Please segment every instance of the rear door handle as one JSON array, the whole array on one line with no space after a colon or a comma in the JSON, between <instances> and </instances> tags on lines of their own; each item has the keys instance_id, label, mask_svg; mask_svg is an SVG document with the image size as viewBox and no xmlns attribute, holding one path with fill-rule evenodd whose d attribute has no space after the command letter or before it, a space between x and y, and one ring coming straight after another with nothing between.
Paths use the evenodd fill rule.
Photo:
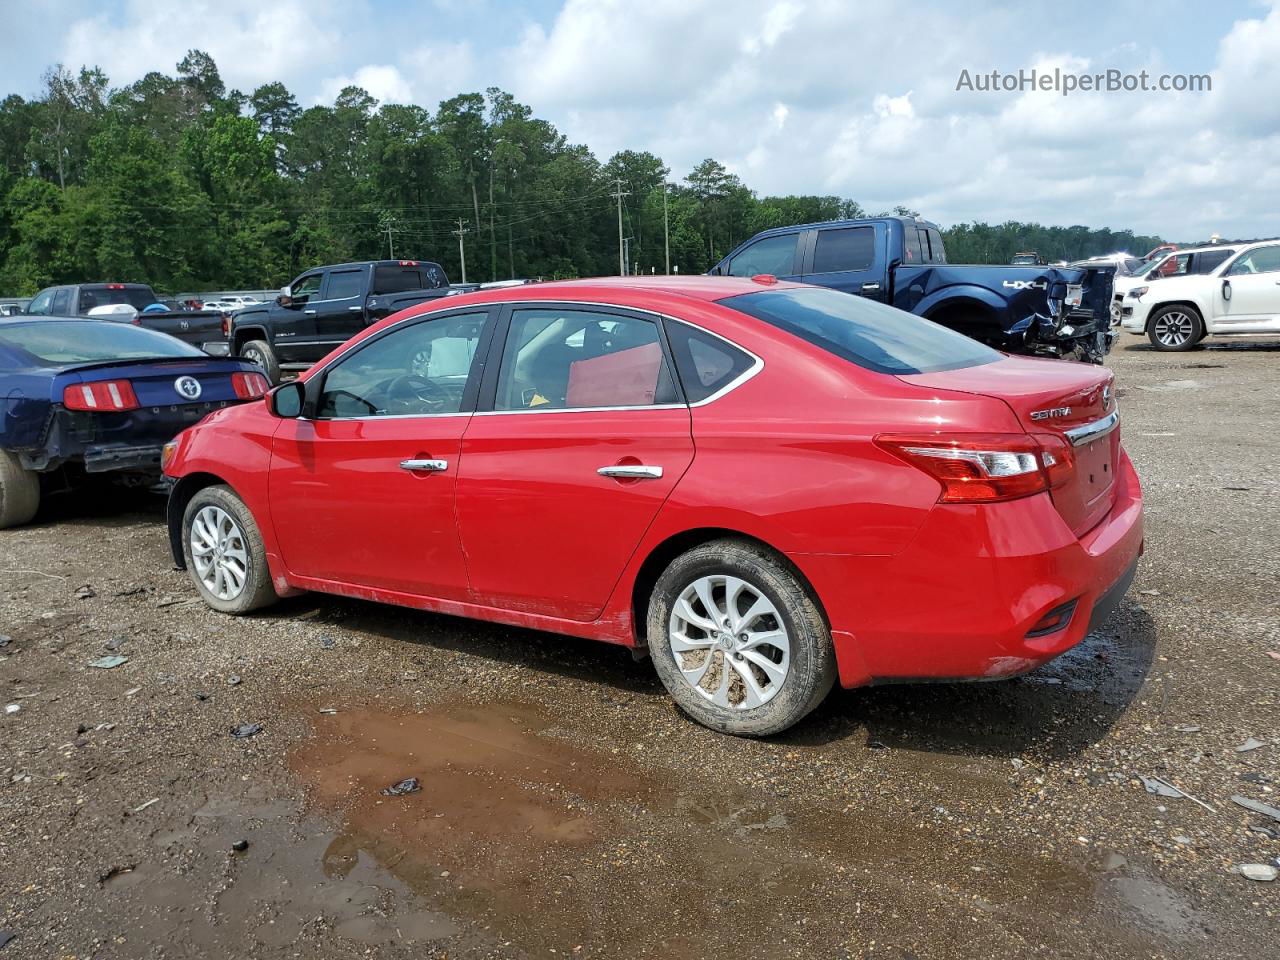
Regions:
<instances>
[{"instance_id":1,"label":"rear door handle","mask_svg":"<svg viewBox=\"0 0 1280 960\"><path fill-rule=\"evenodd\" d=\"M360 306L349 306L348 309L350 311L357 312L361 312L364 308Z\"/></svg>"},{"instance_id":2,"label":"rear door handle","mask_svg":"<svg viewBox=\"0 0 1280 960\"><path fill-rule=\"evenodd\" d=\"M445 471L448 466L447 460L433 459L407 459L400 462L400 468L408 471L437 472Z\"/></svg>"},{"instance_id":3,"label":"rear door handle","mask_svg":"<svg viewBox=\"0 0 1280 960\"><path fill-rule=\"evenodd\" d=\"M863 282L860 288L864 291L876 291L880 290L881 286L880 282Z\"/></svg>"},{"instance_id":4,"label":"rear door handle","mask_svg":"<svg viewBox=\"0 0 1280 960\"><path fill-rule=\"evenodd\" d=\"M304 312L306 315L313 316L318 312L314 309L305 309Z\"/></svg>"},{"instance_id":5,"label":"rear door handle","mask_svg":"<svg viewBox=\"0 0 1280 960\"><path fill-rule=\"evenodd\" d=\"M663 470L662 466L638 465L614 465L598 468L597 474L608 477L630 479L656 479L663 477Z\"/></svg>"}]
</instances>

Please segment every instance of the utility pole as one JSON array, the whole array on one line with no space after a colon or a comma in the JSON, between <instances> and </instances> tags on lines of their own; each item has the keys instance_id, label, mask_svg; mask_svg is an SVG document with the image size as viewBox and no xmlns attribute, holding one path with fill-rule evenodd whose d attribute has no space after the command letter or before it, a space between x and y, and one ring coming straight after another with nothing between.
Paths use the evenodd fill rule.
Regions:
<instances>
[{"instance_id":1,"label":"utility pole","mask_svg":"<svg viewBox=\"0 0 1280 960\"><path fill-rule=\"evenodd\" d=\"M465 251L463 239L464 234L469 233L470 229L465 227L467 221L460 217L456 221L458 225L456 230L451 231L458 239L461 268L461 281L464 285L467 281L466 276Z\"/></svg>"},{"instance_id":2,"label":"utility pole","mask_svg":"<svg viewBox=\"0 0 1280 960\"><path fill-rule=\"evenodd\" d=\"M623 178L615 178L615 195L617 202L618 231L619 265L621 277L627 274L623 237L622 214L622 198L630 194L622 190Z\"/></svg>"},{"instance_id":3,"label":"utility pole","mask_svg":"<svg viewBox=\"0 0 1280 960\"><path fill-rule=\"evenodd\" d=\"M386 225L386 229L388 240L388 245L389 259L395 259L394 254L392 235L392 225L394 221L389 220Z\"/></svg>"},{"instance_id":4,"label":"utility pole","mask_svg":"<svg viewBox=\"0 0 1280 960\"><path fill-rule=\"evenodd\" d=\"M669 243L668 196L667 198L668 185L664 180L663 189L664 234L664 248L665 264L666 268L665 272L669 275L671 272Z\"/></svg>"}]
</instances>

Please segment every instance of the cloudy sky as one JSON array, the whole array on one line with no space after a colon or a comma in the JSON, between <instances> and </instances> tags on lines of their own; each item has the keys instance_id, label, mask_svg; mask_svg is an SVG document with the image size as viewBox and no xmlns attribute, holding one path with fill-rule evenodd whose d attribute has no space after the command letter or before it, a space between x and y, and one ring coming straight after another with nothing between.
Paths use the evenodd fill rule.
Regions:
<instances>
[{"instance_id":1,"label":"cloudy sky","mask_svg":"<svg viewBox=\"0 0 1280 960\"><path fill-rule=\"evenodd\" d=\"M35 94L45 66L97 64L119 85L152 70L171 72L188 47L212 53L228 85L245 90L281 79L304 105L327 102L347 83L358 83L382 101L433 105L458 92L500 85L603 159L621 148L646 149L661 155L679 179L704 156L720 159L760 193L831 193L854 198L873 210L902 202L941 222L1017 219L1131 228L1178 239L1280 235L1280 0L1075 2L853 3L842 0L649 0L639 3L616 0L269 0L0 0L7 35L0 61L0 93ZM1211 92L982 92L956 88L962 73L1045 71L1211 75Z\"/></svg>"}]
</instances>

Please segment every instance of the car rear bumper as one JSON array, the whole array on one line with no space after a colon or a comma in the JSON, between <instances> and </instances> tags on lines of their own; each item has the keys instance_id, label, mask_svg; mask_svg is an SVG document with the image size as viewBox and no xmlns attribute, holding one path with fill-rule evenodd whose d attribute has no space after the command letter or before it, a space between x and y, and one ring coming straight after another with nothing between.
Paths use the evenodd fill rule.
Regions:
<instances>
[{"instance_id":1,"label":"car rear bumper","mask_svg":"<svg viewBox=\"0 0 1280 960\"><path fill-rule=\"evenodd\" d=\"M893 557L846 557L799 554L791 556L813 585L830 619L842 684L848 687L877 682L921 680L994 679L1028 672L1075 646L1112 614L1132 581L1143 544L1142 499L1138 478L1127 455L1122 455L1114 506L1104 519L1080 539L1073 535L1046 494L993 505L938 505L905 551ZM1051 629L1038 629L1047 615L1069 606L1069 613Z\"/></svg>"},{"instance_id":2,"label":"car rear bumper","mask_svg":"<svg viewBox=\"0 0 1280 960\"><path fill-rule=\"evenodd\" d=\"M114 471L124 471L153 473L159 478L161 471L161 459L162 445L145 445L129 446L121 444L86 447L83 456L83 461L86 473L96 473Z\"/></svg>"}]
</instances>

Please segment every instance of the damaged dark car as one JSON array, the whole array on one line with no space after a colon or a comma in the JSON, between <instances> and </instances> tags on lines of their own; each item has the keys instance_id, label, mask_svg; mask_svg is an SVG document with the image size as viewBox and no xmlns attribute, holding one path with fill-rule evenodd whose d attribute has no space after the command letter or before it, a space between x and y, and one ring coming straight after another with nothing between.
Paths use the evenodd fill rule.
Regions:
<instances>
[{"instance_id":1,"label":"damaged dark car","mask_svg":"<svg viewBox=\"0 0 1280 960\"><path fill-rule=\"evenodd\" d=\"M1113 342L1110 308L1116 266L1111 262L1076 268L1033 265L959 265L947 263L941 232L934 223L912 217L883 217L781 227L761 232L739 246L711 270L710 274L751 277L763 274L831 288L877 300L928 319L1008 353L1102 363Z\"/></svg>"}]
</instances>

